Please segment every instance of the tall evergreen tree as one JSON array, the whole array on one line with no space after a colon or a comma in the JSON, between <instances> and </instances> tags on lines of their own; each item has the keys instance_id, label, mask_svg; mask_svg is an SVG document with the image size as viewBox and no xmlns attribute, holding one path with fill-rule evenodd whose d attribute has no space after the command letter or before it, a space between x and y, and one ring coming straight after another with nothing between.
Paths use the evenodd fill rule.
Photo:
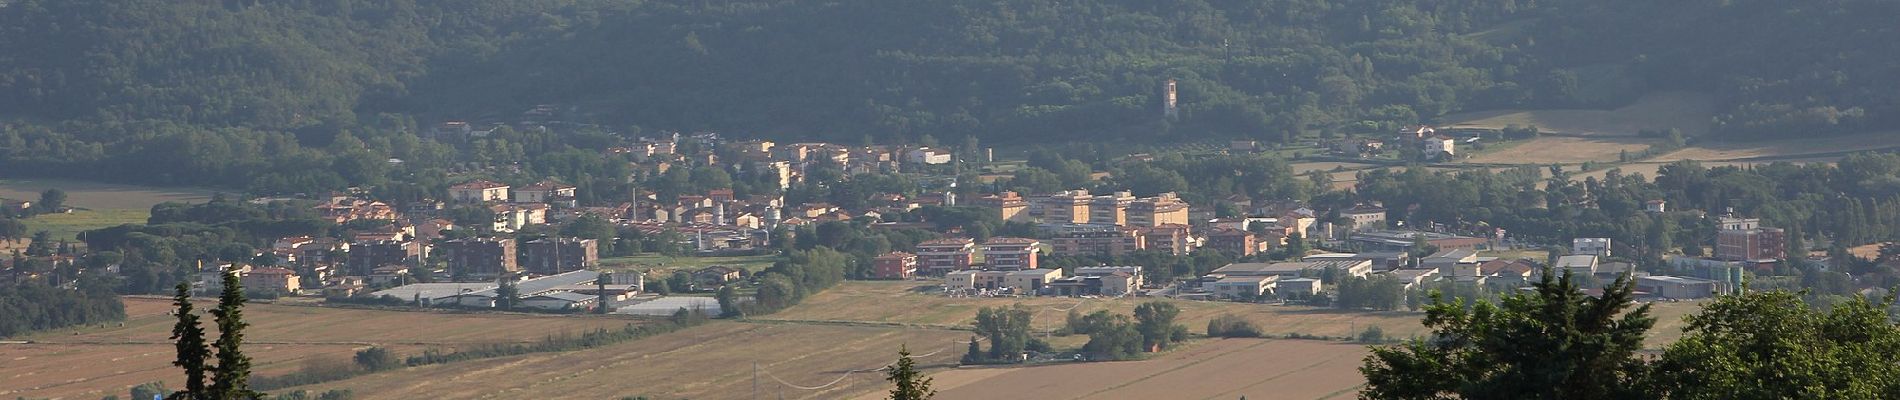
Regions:
<instances>
[{"instance_id":1,"label":"tall evergreen tree","mask_svg":"<svg viewBox=\"0 0 1900 400\"><path fill-rule=\"evenodd\" d=\"M176 400L189 400L202 399L206 393L205 386L205 376L207 360L211 357L205 343L204 331L190 301L190 283L181 282L176 287L174 299L176 321L171 338L175 341L176 357L173 365L183 368L185 373L185 386L183 390L172 394L169 398Z\"/></svg>"},{"instance_id":2,"label":"tall evergreen tree","mask_svg":"<svg viewBox=\"0 0 1900 400\"><path fill-rule=\"evenodd\" d=\"M920 372L916 370L915 365L906 346L901 348L899 354L900 356L896 363L888 367L887 380L893 383L895 387L890 392L890 400L925 400L934 396L937 392L930 387L933 379L922 376Z\"/></svg>"},{"instance_id":3,"label":"tall evergreen tree","mask_svg":"<svg viewBox=\"0 0 1900 400\"><path fill-rule=\"evenodd\" d=\"M227 270L223 276L223 287L218 306L212 313L215 317L219 332L218 339L212 344L216 351L217 366L213 369L212 382L206 398L223 400L256 398L261 394L249 390L248 381L251 365L251 359L242 353L243 330L249 325L242 320L242 309L245 299L240 280L235 272Z\"/></svg>"}]
</instances>

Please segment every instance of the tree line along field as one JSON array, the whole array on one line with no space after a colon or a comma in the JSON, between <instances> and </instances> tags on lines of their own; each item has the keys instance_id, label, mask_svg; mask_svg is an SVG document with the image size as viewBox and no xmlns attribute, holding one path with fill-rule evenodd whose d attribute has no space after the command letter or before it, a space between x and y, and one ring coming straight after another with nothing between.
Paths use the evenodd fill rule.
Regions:
<instances>
[{"instance_id":1,"label":"tree line along field","mask_svg":"<svg viewBox=\"0 0 1900 400\"><path fill-rule=\"evenodd\" d=\"M252 303L246 307L246 353L255 359L255 376L268 377L290 372L314 362L347 362L355 351L374 346L388 347L403 357L433 348L449 351L459 347L492 343L531 342L553 335L576 334L598 328L616 329L636 320L594 316L583 317L504 314L456 314L311 307ZM0 344L0 398L97 398L107 395L123 395L130 386L160 380L174 385L182 380L182 371L171 365L175 355L169 335L175 318L167 314L172 308L168 299L125 297L127 319L122 327L117 323L49 331L14 339L31 341L27 344ZM203 316L209 335L215 335L210 316Z\"/></svg>"},{"instance_id":2,"label":"tree line along field","mask_svg":"<svg viewBox=\"0 0 1900 400\"><path fill-rule=\"evenodd\" d=\"M1430 334L1421 324L1423 313L1408 311L1352 311L1306 306L1204 301L1167 300L1155 298L1097 298L1035 297L1013 298L948 297L937 293L935 283L903 281L848 281L804 300L798 306L758 319L794 322L818 322L884 324L899 326L948 328L965 328L971 325L978 310L983 307L1008 307L1019 303L1033 311L1032 329L1049 331L1063 327L1068 310L1072 309L1084 314L1099 311L1128 315L1142 302L1159 300L1172 302L1182 310L1176 322L1186 326L1190 333L1203 335L1208 321L1222 315L1235 315L1254 323L1268 336L1302 335L1340 338L1351 337L1372 326L1378 326L1387 337L1406 338ZM1671 341L1680 333L1681 318L1695 311L1700 303L1691 302L1651 303L1657 323L1651 333L1650 347L1658 347ZM1086 338L1070 337L1074 340L1051 340L1058 345Z\"/></svg>"}]
</instances>

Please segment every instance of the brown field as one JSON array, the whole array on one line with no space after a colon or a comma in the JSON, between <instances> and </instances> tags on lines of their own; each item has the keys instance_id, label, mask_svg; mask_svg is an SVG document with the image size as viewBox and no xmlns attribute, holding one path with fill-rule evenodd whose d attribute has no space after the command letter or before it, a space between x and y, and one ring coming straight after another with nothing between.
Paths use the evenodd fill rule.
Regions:
<instances>
[{"instance_id":1,"label":"brown field","mask_svg":"<svg viewBox=\"0 0 1900 400\"><path fill-rule=\"evenodd\" d=\"M1474 163L1523 164L1580 163L1588 161L1607 162L1617 162L1621 152L1629 152L1633 157L1659 141L1655 139L1626 137L1592 137L1545 136L1525 141L1521 141L1506 149L1482 153L1464 161Z\"/></svg>"},{"instance_id":2,"label":"brown field","mask_svg":"<svg viewBox=\"0 0 1900 400\"><path fill-rule=\"evenodd\" d=\"M953 365L966 345L953 342L967 338L970 332L929 329L717 322L707 325L665 335L585 351L524 355L399 370L308 387L313 390L350 389L361 399L413 399L417 398L502 399L552 398L607 399L634 396L704 399L755 399L753 365L758 364L758 398L833 399L882 389L886 382L874 372L846 372L879 368L895 360L897 348L908 345L925 367ZM779 383L781 379L796 386L824 388L808 390Z\"/></svg>"},{"instance_id":3,"label":"brown field","mask_svg":"<svg viewBox=\"0 0 1900 400\"><path fill-rule=\"evenodd\" d=\"M1323 161L1324 162L1305 162L1289 164L1296 174L1304 174L1314 170L1331 172L1339 168L1343 168L1347 172L1355 170L1369 169L1379 167L1379 165L1373 164L1356 163Z\"/></svg>"},{"instance_id":4,"label":"brown field","mask_svg":"<svg viewBox=\"0 0 1900 400\"><path fill-rule=\"evenodd\" d=\"M766 319L800 321L849 321L937 327L960 327L970 325L980 307L1004 307L1019 303L1035 311L1032 327L1052 331L1064 325L1069 308L1085 313L1101 310L1130 315L1135 306L1152 298L1090 299L1052 297L1020 298L954 298L913 290L922 287L934 287L934 283L851 281L825 291L788 310L771 315ZM1348 312L1313 307L1201 301L1166 300L1182 308L1179 320L1195 333L1203 333L1208 321L1223 314L1239 315L1256 323L1266 332L1276 335L1291 333L1332 336L1348 336L1375 324L1390 335L1403 337L1423 333L1419 321L1423 314L1410 312Z\"/></svg>"},{"instance_id":5,"label":"brown field","mask_svg":"<svg viewBox=\"0 0 1900 400\"><path fill-rule=\"evenodd\" d=\"M1232 399L1242 397L1264 399L1347 399L1356 397L1356 390L1365 383L1357 370L1368 352L1364 346L1335 342L1300 340L1248 339L1222 339L1199 342L1149 360L1122 362L1085 363L1023 368L954 369L931 374L941 400L1022 398L1029 399ZM878 393L866 393L859 400L879 399Z\"/></svg>"},{"instance_id":6,"label":"brown field","mask_svg":"<svg viewBox=\"0 0 1900 400\"><path fill-rule=\"evenodd\" d=\"M357 350L374 345L390 347L403 354L412 354L426 348L451 348L484 343L535 341L550 335L580 332L597 328L618 328L632 321L618 318L493 314L449 314L362 310L254 304L244 310L251 327L247 332L247 353L255 359L255 370L261 377L285 373L312 361L346 359ZM0 397L98 398L110 394L123 394L127 387L153 381L179 382L181 373L169 364L174 357L169 338L173 318L165 314L171 309L166 299L126 298L127 320L123 328L115 324L51 331L25 337L32 344L0 344L0 382Z\"/></svg>"},{"instance_id":7,"label":"brown field","mask_svg":"<svg viewBox=\"0 0 1900 400\"><path fill-rule=\"evenodd\" d=\"M1658 156L1647 161L1668 162L1683 160L1724 161L1765 161L1779 159L1804 159L1837 158L1848 152L1864 150L1889 149L1900 146L1900 132L1879 132L1854 135L1763 141L1705 143Z\"/></svg>"},{"instance_id":8,"label":"brown field","mask_svg":"<svg viewBox=\"0 0 1900 400\"><path fill-rule=\"evenodd\" d=\"M1715 109L1712 96L1686 92L1662 92L1648 95L1629 105L1612 110L1501 110L1464 113L1445 116L1441 127L1456 128L1500 129L1512 125L1527 127L1535 125L1542 131L1561 134L1603 136L1632 136L1642 129L1678 128L1688 135L1699 135L1709 130Z\"/></svg>"},{"instance_id":9,"label":"brown field","mask_svg":"<svg viewBox=\"0 0 1900 400\"><path fill-rule=\"evenodd\" d=\"M127 209L148 210L151 206L168 201L195 202L207 201L213 191L199 188L166 188L93 182L51 179L0 179L0 198L37 200L41 192L53 188L59 188L68 194L66 205L78 208L103 209Z\"/></svg>"}]
</instances>

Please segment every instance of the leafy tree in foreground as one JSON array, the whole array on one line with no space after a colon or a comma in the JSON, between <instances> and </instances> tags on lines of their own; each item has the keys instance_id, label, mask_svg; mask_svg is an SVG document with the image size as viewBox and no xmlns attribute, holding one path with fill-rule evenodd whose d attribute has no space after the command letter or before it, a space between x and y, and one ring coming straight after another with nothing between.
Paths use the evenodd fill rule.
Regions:
<instances>
[{"instance_id":1,"label":"leafy tree in foreground","mask_svg":"<svg viewBox=\"0 0 1900 400\"><path fill-rule=\"evenodd\" d=\"M1581 292L1568 273L1558 279L1547 269L1533 292L1507 295L1497 304L1481 302L1467 306L1463 301L1446 302L1436 293L1423 324L1433 330L1433 337L1396 346L1375 348L1360 370L1369 381L1360 398L1373 399L1596 399L1641 397L1638 388L1648 369L1633 353L1640 348L1644 334L1655 323L1646 305L1631 310L1633 283L1621 277L1595 299Z\"/></svg>"},{"instance_id":2,"label":"leafy tree in foreground","mask_svg":"<svg viewBox=\"0 0 1900 400\"><path fill-rule=\"evenodd\" d=\"M1803 303L1797 293L1774 291L1725 297L1705 306L1702 312L1689 317L1684 337L1668 347L1657 363L1651 388L1653 397L1676 399L1741 399L1830 398L1849 399L1900 398L1900 347L1900 328L1889 322L1888 315L1878 304L1860 296L1822 311Z\"/></svg>"},{"instance_id":3,"label":"leafy tree in foreground","mask_svg":"<svg viewBox=\"0 0 1900 400\"><path fill-rule=\"evenodd\" d=\"M924 377L916 370L915 365L906 346L900 349L898 361L889 367L886 375L888 380L896 386L890 392L890 400L925 400L934 396L937 392L930 387L932 382L931 378Z\"/></svg>"},{"instance_id":4,"label":"leafy tree in foreground","mask_svg":"<svg viewBox=\"0 0 1900 400\"><path fill-rule=\"evenodd\" d=\"M177 285L174 297L176 321L171 338L175 341L176 359L172 364L184 369L186 378L184 390L171 394L171 399L178 400L203 398L206 367L209 351L205 343L204 331L190 301L190 284L182 282ZM143 399L138 392L136 387L132 396L136 399Z\"/></svg>"}]
</instances>

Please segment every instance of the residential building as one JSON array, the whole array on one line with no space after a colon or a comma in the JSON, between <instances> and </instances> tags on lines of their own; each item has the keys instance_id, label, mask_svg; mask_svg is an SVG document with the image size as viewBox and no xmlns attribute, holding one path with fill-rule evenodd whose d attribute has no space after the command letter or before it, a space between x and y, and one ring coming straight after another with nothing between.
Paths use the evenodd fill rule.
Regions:
<instances>
[{"instance_id":1,"label":"residential building","mask_svg":"<svg viewBox=\"0 0 1900 400\"><path fill-rule=\"evenodd\" d=\"M476 180L449 187L450 198L455 202L468 203L475 203L495 201L505 202L509 200L509 185L487 180Z\"/></svg>"},{"instance_id":2,"label":"residential building","mask_svg":"<svg viewBox=\"0 0 1900 400\"><path fill-rule=\"evenodd\" d=\"M1026 211L1030 204L1016 192L1006 191L993 195L987 195L976 200L975 205L989 210L1005 222L1016 222L1025 223L1031 221L1031 215Z\"/></svg>"},{"instance_id":3,"label":"residential building","mask_svg":"<svg viewBox=\"0 0 1900 400\"><path fill-rule=\"evenodd\" d=\"M1287 277L1298 277L1307 272L1317 273L1329 268L1333 268L1350 276L1365 277L1371 272L1371 262L1367 260L1328 260L1322 261L1282 262L1262 263L1239 263L1229 264L1210 272L1214 275L1229 276L1262 276L1273 275Z\"/></svg>"},{"instance_id":4,"label":"residential building","mask_svg":"<svg viewBox=\"0 0 1900 400\"><path fill-rule=\"evenodd\" d=\"M1163 193L1157 196L1139 199L1128 205L1127 216L1128 224L1134 226L1149 227L1173 224L1180 225L1189 225L1189 208L1187 203L1181 200L1173 193Z\"/></svg>"},{"instance_id":5,"label":"residential building","mask_svg":"<svg viewBox=\"0 0 1900 400\"><path fill-rule=\"evenodd\" d=\"M492 277L507 273L514 273L520 270L517 263L517 242L511 238L467 238L445 241L439 248L443 253L450 271L458 272L477 277Z\"/></svg>"},{"instance_id":6,"label":"residential building","mask_svg":"<svg viewBox=\"0 0 1900 400\"><path fill-rule=\"evenodd\" d=\"M1384 229L1386 226L1386 210L1382 207L1372 205L1363 204L1341 211L1340 216L1353 221L1353 229Z\"/></svg>"},{"instance_id":7,"label":"residential building","mask_svg":"<svg viewBox=\"0 0 1900 400\"><path fill-rule=\"evenodd\" d=\"M1136 229L1114 228L1064 232L1051 239L1051 254L1061 256L1121 256L1141 250L1143 246L1143 238Z\"/></svg>"},{"instance_id":8,"label":"residential building","mask_svg":"<svg viewBox=\"0 0 1900 400\"><path fill-rule=\"evenodd\" d=\"M1089 208L1094 198L1085 190L1068 190L1051 195L1041 200L1043 222L1058 224L1081 224L1090 222Z\"/></svg>"},{"instance_id":9,"label":"residential building","mask_svg":"<svg viewBox=\"0 0 1900 400\"><path fill-rule=\"evenodd\" d=\"M950 152L943 150L926 147L921 147L910 151L906 155L906 161L910 163L932 165L946 164L952 161L953 157Z\"/></svg>"},{"instance_id":10,"label":"residential building","mask_svg":"<svg viewBox=\"0 0 1900 400\"><path fill-rule=\"evenodd\" d=\"M1438 157L1442 157L1455 156L1455 139L1447 136L1438 135L1423 139L1424 150L1426 154Z\"/></svg>"},{"instance_id":11,"label":"residential building","mask_svg":"<svg viewBox=\"0 0 1900 400\"><path fill-rule=\"evenodd\" d=\"M714 287L739 280L741 277L741 273L739 269L725 266L715 265L699 269L692 272L695 282L706 287Z\"/></svg>"},{"instance_id":12,"label":"residential building","mask_svg":"<svg viewBox=\"0 0 1900 400\"><path fill-rule=\"evenodd\" d=\"M930 240L920 243L916 247L916 253L920 269L932 275L943 275L949 272L971 269L973 262L975 250L975 246L972 240L967 238L944 238Z\"/></svg>"},{"instance_id":13,"label":"residential building","mask_svg":"<svg viewBox=\"0 0 1900 400\"><path fill-rule=\"evenodd\" d=\"M918 257L914 254L903 252L891 252L879 256L873 260L873 274L876 279L906 280L915 276L918 270Z\"/></svg>"},{"instance_id":14,"label":"residential building","mask_svg":"<svg viewBox=\"0 0 1900 400\"><path fill-rule=\"evenodd\" d=\"M990 239L983 244L983 253L985 264L989 270L1025 270L1038 268L1037 262L1040 242L1034 239L1006 237L996 237Z\"/></svg>"},{"instance_id":15,"label":"residential building","mask_svg":"<svg viewBox=\"0 0 1900 400\"><path fill-rule=\"evenodd\" d=\"M1611 244L1612 242L1610 238L1573 238L1573 246L1570 254L1577 255L1593 255L1601 257L1607 257L1611 256Z\"/></svg>"},{"instance_id":16,"label":"residential building","mask_svg":"<svg viewBox=\"0 0 1900 400\"><path fill-rule=\"evenodd\" d=\"M1220 298L1233 299L1250 299L1264 295L1274 290L1282 276L1276 275L1233 275L1202 284L1204 290Z\"/></svg>"},{"instance_id":17,"label":"residential building","mask_svg":"<svg viewBox=\"0 0 1900 400\"><path fill-rule=\"evenodd\" d=\"M1534 272L1538 271L1537 267L1528 260L1518 259L1496 259L1479 264L1478 273L1492 280L1503 281L1520 284L1527 283Z\"/></svg>"},{"instance_id":18,"label":"residential building","mask_svg":"<svg viewBox=\"0 0 1900 400\"><path fill-rule=\"evenodd\" d=\"M550 181L544 181L513 190L510 201L524 203L549 203L573 200L577 190L576 186Z\"/></svg>"},{"instance_id":19,"label":"residential building","mask_svg":"<svg viewBox=\"0 0 1900 400\"><path fill-rule=\"evenodd\" d=\"M1166 225L1136 228L1140 236L1143 249L1150 250L1164 251L1174 255L1182 255L1187 253L1192 242L1189 225L1181 224L1170 224Z\"/></svg>"},{"instance_id":20,"label":"residential building","mask_svg":"<svg viewBox=\"0 0 1900 400\"><path fill-rule=\"evenodd\" d=\"M417 241L377 240L350 244L348 255L349 275L362 276L379 267L390 265L409 266L414 264L427 257L427 246Z\"/></svg>"},{"instance_id":21,"label":"residential building","mask_svg":"<svg viewBox=\"0 0 1900 400\"><path fill-rule=\"evenodd\" d=\"M1219 251L1239 257L1253 256L1258 250L1257 238L1251 232L1230 228L1217 228L1212 230L1207 234L1204 248Z\"/></svg>"},{"instance_id":22,"label":"residential building","mask_svg":"<svg viewBox=\"0 0 1900 400\"><path fill-rule=\"evenodd\" d=\"M564 237L562 238L543 238L529 241L522 244L520 249L525 263L522 267L533 274L550 275L586 269L598 265L598 245L595 239Z\"/></svg>"},{"instance_id":23,"label":"residential building","mask_svg":"<svg viewBox=\"0 0 1900 400\"><path fill-rule=\"evenodd\" d=\"M1667 204L1666 200L1656 199L1654 200L1649 200L1645 202L1645 211L1649 213L1663 213L1667 212Z\"/></svg>"},{"instance_id":24,"label":"residential building","mask_svg":"<svg viewBox=\"0 0 1900 400\"><path fill-rule=\"evenodd\" d=\"M1121 191L1113 194L1094 197L1089 205L1089 224L1122 226L1128 224L1127 217L1129 207L1136 199L1131 192Z\"/></svg>"},{"instance_id":25,"label":"residential building","mask_svg":"<svg viewBox=\"0 0 1900 400\"><path fill-rule=\"evenodd\" d=\"M288 269L271 267L273 268L255 268L240 277L240 281L246 290L261 291L288 294L294 294L301 289L299 278L295 272Z\"/></svg>"}]
</instances>

